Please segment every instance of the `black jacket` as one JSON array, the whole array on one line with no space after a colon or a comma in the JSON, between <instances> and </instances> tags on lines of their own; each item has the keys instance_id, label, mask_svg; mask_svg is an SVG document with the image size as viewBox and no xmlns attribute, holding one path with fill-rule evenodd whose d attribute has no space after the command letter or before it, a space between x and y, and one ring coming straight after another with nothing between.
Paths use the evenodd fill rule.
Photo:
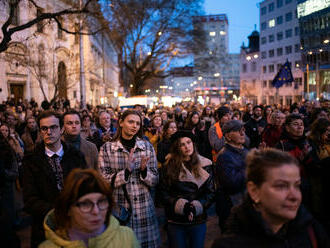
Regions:
<instances>
[{"instance_id":1,"label":"black jacket","mask_svg":"<svg viewBox=\"0 0 330 248\"><path fill-rule=\"evenodd\" d=\"M259 120L258 121L253 118L252 118L245 124L246 134L250 139L250 148L257 148L259 145L261 141L261 137L263 137L259 133L258 127L263 127L263 129L266 125L266 121L263 117Z\"/></svg>"},{"instance_id":2,"label":"black jacket","mask_svg":"<svg viewBox=\"0 0 330 248\"><path fill-rule=\"evenodd\" d=\"M161 164L165 163L165 159L169 152L171 145L170 140L166 139L163 139L158 143L157 148L157 158L158 162L163 163Z\"/></svg>"},{"instance_id":3,"label":"black jacket","mask_svg":"<svg viewBox=\"0 0 330 248\"><path fill-rule=\"evenodd\" d=\"M302 205L299 209L296 218L285 225L275 234L268 228L260 213L255 210L250 199L248 197L242 204L234 208L228 222L227 230L222 237L214 241L212 248L258 248L262 247L267 248L313 248L310 236L308 231L308 227L312 227L317 242L318 248L328 248L330 244L327 235L323 229L307 211Z\"/></svg>"},{"instance_id":4,"label":"black jacket","mask_svg":"<svg viewBox=\"0 0 330 248\"><path fill-rule=\"evenodd\" d=\"M191 178L185 177L184 179L181 177L177 180L173 182L169 185L167 181L166 165L161 168L160 175L159 190L161 199L165 208L165 212L168 222L180 224L197 224L204 223L207 218L206 210L210 207L214 200L214 186L212 172L212 163L209 159L199 156L200 160L200 164L203 175L198 183L195 178ZM183 199L185 201L192 202L195 200L199 202L202 206L202 212L195 217L193 222L189 222L187 218L184 213L179 213L175 211L176 205L178 203L179 199Z\"/></svg>"},{"instance_id":5,"label":"black jacket","mask_svg":"<svg viewBox=\"0 0 330 248\"><path fill-rule=\"evenodd\" d=\"M23 191L24 207L26 212L32 215L33 219L32 234L32 244L36 245L45 239L42 223L48 211L54 208L55 201L59 193L54 174L48 162L45 152L45 148L42 142L36 149L35 153L26 157L23 162ZM64 152L61 162L64 180L71 170L75 168L87 168L83 154L72 146L68 146L64 143L62 143Z\"/></svg>"}]
</instances>

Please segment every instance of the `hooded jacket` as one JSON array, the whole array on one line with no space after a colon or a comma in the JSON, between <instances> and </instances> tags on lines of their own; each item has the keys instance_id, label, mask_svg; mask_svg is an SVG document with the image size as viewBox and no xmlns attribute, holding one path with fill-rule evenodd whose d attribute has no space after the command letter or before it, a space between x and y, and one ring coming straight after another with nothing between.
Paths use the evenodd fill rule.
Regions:
<instances>
[{"instance_id":1,"label":"hooded jacket","mask_svg":"<svg viewBox=\"0 0 330 248\"><path fill-rule=\"evenodd\" d=\"M88 240L88 248L105 248L109 247L122 248L136 248L140 247L138 242L133 231L128 227L124 226L120 226L118 221L112 216L110 216L109 224L106 229L103 233L95 237ZM80 240L71 241L63 238L56 233L56 225L54 217L54 212L52 209L45 218L44 223L45 234L47 239L46 241L39 245L39 248L55 248L59 247L64 248L87 248L84 242Z\"/></svg>"}]
</instances>

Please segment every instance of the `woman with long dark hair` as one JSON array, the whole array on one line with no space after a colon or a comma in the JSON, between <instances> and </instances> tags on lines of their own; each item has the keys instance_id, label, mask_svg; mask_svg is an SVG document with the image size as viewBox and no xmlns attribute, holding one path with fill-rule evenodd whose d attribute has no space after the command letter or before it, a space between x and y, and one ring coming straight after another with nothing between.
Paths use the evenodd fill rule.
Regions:
<instances>
[{"instance_id":1,"label":"woman with long dark hair","mask_svg":"<svg viewBox=\"0 0 330 248\"><path fill-rule=\"evenodd\" d=\"M171 147L169 156L165 164L161 169L161 174L159 186L160 188L160 197L165 207L165 211L168 225L167 234L168 232L169 247L174 248L178 247L183 248L187 247L198 248L204 247L204 243L206 230L206 222L207 216L206 211L213 201L214 193L212 170L212 161L199 155L193 142L194 137L190 132L184 131L177 131L171 138Z\"/></svg>"},{"instance_id":2,"label":"woman with long dark hair","mask_svg":"<svg viewBox=\"0 0 330 248\"><path fill-rule=\"evenodd\" d=\"M177 125L175 121L173 120L171 120L167 121L163 128L163 133L161 141L158 143L157 148L157 161L163 164L165 161L167 155L168 155L170 148L171 143L170 140L171 136L177 131Z\"/></svg>"}]
</instances>

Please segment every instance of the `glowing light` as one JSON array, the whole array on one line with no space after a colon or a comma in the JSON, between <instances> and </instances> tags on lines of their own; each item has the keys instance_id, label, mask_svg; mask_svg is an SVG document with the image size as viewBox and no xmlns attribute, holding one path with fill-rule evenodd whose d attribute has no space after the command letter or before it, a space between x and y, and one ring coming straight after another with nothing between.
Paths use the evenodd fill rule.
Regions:
<instances>
[{"instance_id":1,"label":"glowing light","mask_svg":"<svg viewBox=\"0 0 330 248\"><path fill-rule=\"evenodd\" d=\"M158 35L161 36L162 34L162 32L158 32Z\"/></svg>"},{"instance_id":2,"label":"glowing light","mask_svg":"<svg viewBox=\"0 0 330 248\"><path fill-rule=\"evenodd\" d=\"M251 60L251 56L247 56L246 58L249 62Z\"/></svg>"},{"instance_id":3,"label":"glowing light","mask_svg":"<svg viewBox=\"0 0 330 248\"><path fill-rule=\"evenodd\" d=\"M216 32L212 31L214 32L210 32L209 35L211 36L215 36L216 34Z\"/></svg>"},{"instance_id":4,"label":"glowing light","mask_svg":"<svg viewBox=\"0 0 330 248\"><path fill-rule=\"evenodd\" d=\"M114 97L118 97L118 92L116 91L114 91Z\"/></svg>"},{"instance_id":5,"label":"glowing light","mask_svg":"<svg viewBox=\"0 0 330 248\"><path fill-rule=\"evenodd\" d=\"M151 54L151 52L146 53L150 56Z\"/></svg>"},{"instance_id":6,"label":"glowing light","mask_svg":"<svg viewBox=\"0 0 330 248\"><path fill-rule=\"evenodd\" d=\"M254 57L256 59L259 57L258 54L255 54Z\"/></svg>"},{"instance_id":7,"label":"glowing light","mask_svg":"<svg viewBox=\"0 0 330 248\"><path fill-rule=\"evenodd\" d=\"M214 73L215 78L216 77L219 77L220 75L220 73Z\"/></svg>"},{"instance_id":8,"label":"glowing light","mask_svg":"<svg viewBox=\"0 0 330 248\"><path fill-rule=\"evenodd\" d=\"M203 78L204 77L200 76L199 75L198 80L202 80Z\"/></svg>"},{"instance_id":9,"label":"glowing light","mask_svg":"<svg viewBox=\"0 0 330 248\"><path fill-rule=\"evenodd\" d=\"M224 31L220 31L220 35L226 35L226 32Z\"/></svg>"},{"instance_id":10,"label":"glowing light","mask_svg":"<svg viewBox=\"0 0 330 248\"><path fill-rule=\"evenodd\" d=\"M130 84L130 88L133 88L133 84Z\"/></svg>"},{"instance_id":11,"label":"glowing light","mask_svg":"<svg viewBox=\"0 0 330 248\"><path fill-rule=\"evenodd\" d=\"M310 52L307 53L310 55L314 54L310 51Z\"/></svg>"},{"instance_id":12,"label":"glowing light","mask_svg":"<svg viewBox=\"0 0 330 248\"><path fill-rule=\"evenodd\" d=\"M327 39L323 41L324 44L328 44L330 41L329 39Z\"/></svg>"}]
</instances>

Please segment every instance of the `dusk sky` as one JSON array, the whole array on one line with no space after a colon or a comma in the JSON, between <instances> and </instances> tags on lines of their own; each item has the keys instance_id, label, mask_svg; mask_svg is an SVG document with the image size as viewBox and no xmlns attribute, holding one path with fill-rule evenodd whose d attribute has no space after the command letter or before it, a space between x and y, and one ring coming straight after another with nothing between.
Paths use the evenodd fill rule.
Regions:
<instances>
[{"instance_id":1,"label":"dusk sky","mask_svg":"<svg viewBox=\"0 0 330 248\"><path fill-rule=\"evenodd\" d=\"M247 37L254 29L254 25L257 24L257 29L259 32L259 9L257 6L262 0L205 0L205 4L204 6L205 10L205 14L227 14L229 22L229 49L231 53L240 53L240 47L243 41L245 42L245 45L247 45Z\"/></svg>"}]
</instances>

